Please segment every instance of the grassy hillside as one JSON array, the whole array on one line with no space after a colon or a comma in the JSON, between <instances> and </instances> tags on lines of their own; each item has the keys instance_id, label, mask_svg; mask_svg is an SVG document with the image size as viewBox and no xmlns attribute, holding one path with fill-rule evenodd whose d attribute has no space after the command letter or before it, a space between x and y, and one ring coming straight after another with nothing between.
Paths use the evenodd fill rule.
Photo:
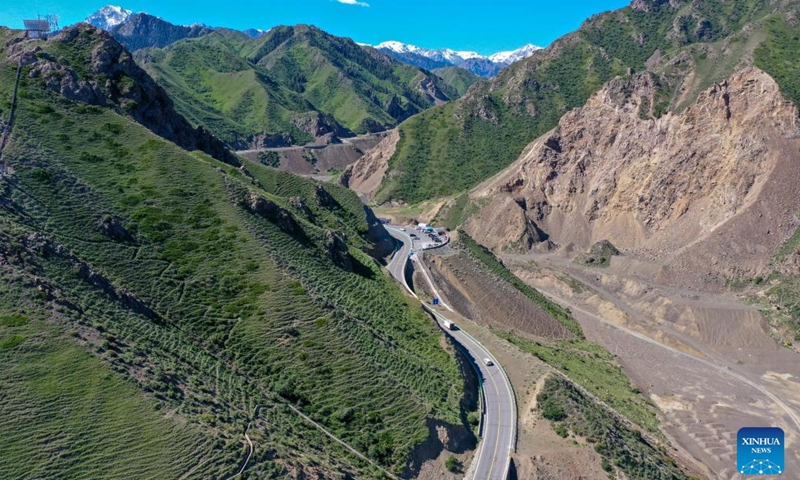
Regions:
<instances>
[{"instance_id":1,"label":"grassy hillside","mask_svg":"<svg viewBox=\"0 0 800 480\"><path fill-rule=\"evenodd\" d=\"M458 96L463 96L472 85L482 80L481 78L465 69L453 66L445 67L434 69L433 72L442 79L445 83L449 85L457 92Z\"/></svg>"},{"instance_id":2,"label":"grassy hillside","mask_svg":"<svg viewBox=\"0 0 800 480\"><path fill-rule=\"evenodd\" d=\"M144 397L135 385L81 345L59 318L59 325L53 325L56 314L33 306L25 297L31 294L4 271L0 285L0 308L5 313L0 322L0 380L4 386L4 393L0 399L0 432L4 439L4 447L0 453L0 466L3 478L63 478L96 479L100 471L105 478L177 478L193 469L199 457L208 463L197 470L197 475L210 475L227 462L234 461L238 448L234 445L221 446L198 425L188 424L177 417L166 418L157 401Z\"/></svg>"},{"instance_id":3,"label":"grassy hillside","mask_svg":"<svg viewBox=\"0 0 800 480\"><path fill-rule=\"evenodd\" d=\"M256 135L285 135L285 139L275 139L278 144L303 144L311 142L314 138L313 134L298 127L304 119L311 119L318 115L313 106L298 94L283 86L272 78L267 71L254 66L238 55L236 49L240 47L236 41L224 38L216 33L198 39L182 41L162 50L156 49L140 50L135 56L137 60L170 95L175 101L180 112L195 125L204 125L217 136L236 147L246 148ZM334 120L330 128L345 133Z\"/></svg>"},{"instance_id":4,"label":"grassy hillside","mask_svg":"<svg viewBox=\"0 0 800 480\"><path fill-rule=\"evenodd\" d=\"M265 144L275 146L306 143L332 133L338 136L387 130L413 115L440 103L459 96L457 91L435 75L421 69L403 64L377 51L360 47L351 40L333 36L310 26L277 27L256 39L211 34L201 38L180 41L162 49L150 49L137 52L136 58L177 101L179 110L195 124L205 124L216 135L240 148Z\"/></svg>"},{"instance_id":5,"label":"grassy hillside","mask_svg":"<svg viewBox=\"0 0 800 480\"><path fill-rule=\"evenodd\" d=\"M394 198L412 202L453 194L471 187L510 164L529 142L553 128L564 113L581 105L609 79L633 71L652 69L660 78L662 102L653 106L651 114L658 117L669 108L673 91L690 74L687 70L674 68L680 55L691 65L704 58L702 51L691 50L694 44L715 47L747 25L755 25L740 36L761 34L760 23L774 12L785 12L793 2L770 2L763 0L708 1L686 3L678 9L669 2L643 0L630 7L598 15L586 21L579 30L558 40L548 48L506 69L493 80L473 89L459 101L428 111L401 125L401 141L389 164L391 173L374 200L379 203ZM764 67L787 88L793 81L789 71L779 74L787 65L772 61ZM697 83L723 80L725 72L716 68L698 69L696 73L703 76ZM785 52L790 51L791 37L775 37ZM736 61L748 56L739 49L730 48L736 55ZM775 50L768 41L764 48L771 52ZM765 58L769 56L763 51L758 57ZM771 30L778 33L780 25Z\"/></svg>"},{"instance_id":6,"label":"grassy hillside","mask_svg":"<svg viewBox=\"0 0 800 480\"><path fill-rule=\"evenodd\" d=\"M301 25L294 27L279 27L242 48L242 53L248 60L267 69L284 84L301 93L322 111L328 112L358 134L387 128L433 105L434 100L445 100L456 97L455 93L437 77L417 68L409 66L373 49L362 48L351 40L330 35L312 26ZM427 83L427 91L422 86L423 82Z\"/></svg>"},{"instance_id":7,"label":"grassy hillside","mask_svg":"<svg viewBox=\"0 0 800 480\"><path fill-rule=\"evenodd\" d=\"M376 478L379 470L341 447L296 413L301 411L383 467L402 473L411 450L427 438L430 418L459 427L467 414L460 409L464 385L455 359L442 348L440 332L364 252L373 248L366 213L354 193L329 185L321 185L254 164L240 170L199 152L188 152L155 135L116 109L70 101L45 87L45 78L28 76L54 49L75 48L80 59L98 45L88 36L81 42L23 42L14 48L44 49L36 63L24 67L15 130L3 156L13 175L0 180L0 275L0 356L5 384L15 385L0 403L1 428L15 443L0 453L2 470L27 466L48 476L79 478L128 478L133 470L138 478L219 478L232 474L244 459L243 428L253 421L249 435L256 447L247 475L260 478L283 478L318 473L325 478ZM0 107L6 116L17 64L4 54L0 56ZM35 455L38 445L28 439L58 439L53 455ZM98 81L97 74L87 66L73 65L80 81ZM4 44L14 34L4 32Z\"/></svg>"}]
</instances>

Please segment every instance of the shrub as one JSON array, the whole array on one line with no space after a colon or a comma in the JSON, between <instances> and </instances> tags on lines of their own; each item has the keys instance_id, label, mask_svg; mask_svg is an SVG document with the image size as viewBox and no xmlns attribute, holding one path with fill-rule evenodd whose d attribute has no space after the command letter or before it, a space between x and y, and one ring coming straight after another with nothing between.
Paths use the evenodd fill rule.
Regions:
<instances>
[{"instance_id":1,"label":"shrub","mask_svg":"<svg viewBox=\"0 0 800 480\"><path fill-rule=\"evenodd\" d=\"M567 415L562 406L551 402L547 402L543 409L543 417L551 421L555 421L556 422L564 420L567 416Z\"/></svg>"},{"instance_id":2,"label":"shrub","mask_svg":"<svg viewBox=\"0 0 800 480\"><path fill-rule=\"evenodd\" d=\"M446 459L445 464L447 470L453 473L461 473L463 465L461 461L453 455L451 455Z\"/></svg>"}]
</instances>

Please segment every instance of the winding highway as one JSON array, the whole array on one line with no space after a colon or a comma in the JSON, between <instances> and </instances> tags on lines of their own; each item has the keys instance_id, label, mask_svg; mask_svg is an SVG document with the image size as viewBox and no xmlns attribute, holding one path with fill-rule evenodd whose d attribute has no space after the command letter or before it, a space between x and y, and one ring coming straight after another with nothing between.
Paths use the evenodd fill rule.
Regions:
<instances>
[{"instance_id":1,"label":"winding highway","mask_svg":"<svg viewBox=\"0 0 800 480\"><path fill-rule=\"evenodd\" d=\"M407 263L413 250L413 240L406 232L395 227L386 226L387 231L397 240L401 242L401 246L395 250L393 257L387 266L388 271L396 279L407 289L410 294L417 298L417 296L410 287L407 282L405 272L407 267Z\"/></svg>"},{"instance_id":2,"label":"winding highway","mask_svg":"<svg viewBox=\"0 0 800 480\"><path fill-rule=\"evenodd\" d=\"M483 435L472 464L468 470L467 480L507 480L510 466L510 456L515 447L517 423L517 414L514 394L508 378L494 356L482 345L468 333L458 328L451 330L444 325L449 319L429 305L423 303L423 307L435 317L440 326L456 343L462 347L482 377L483 409ZM389 233L403 244L397 250L387 268L393 277L399 281L413 294L407 283L405 274L407 262L414 252L414 241L406 232L395 227L387 226ZM487 364L486 359L490 360L492 365Z\"/></svg>"}]
</instances>

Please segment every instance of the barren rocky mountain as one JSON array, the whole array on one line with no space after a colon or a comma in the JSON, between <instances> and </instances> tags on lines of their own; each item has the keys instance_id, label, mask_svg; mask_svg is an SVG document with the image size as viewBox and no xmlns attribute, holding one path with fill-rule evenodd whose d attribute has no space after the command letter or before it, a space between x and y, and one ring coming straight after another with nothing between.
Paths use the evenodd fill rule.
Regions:
<instances>
[{"instance_id":1,"label":"barren rocky mountain","mask_svg":"<svg viewBox=\"0 0 800 480\"><path fill-rule=\"evenodd\" d=\"M366 198L371 199L380 186L388 167L388 162L396 150L399 139L399 132L395 129L382 141L374 148L347 168L341 178L341 184L357 192Z\"/></svg>"},{"instance_id":2,"label":"barren rocky mountain","mask_svg":"<svg viewBox=\"0 0 800 480\"><path fill-rule=\"evenodd\" d=\"M656 90L652 76L645 73L612 81L583 107L564 115L558 127L531 144L513 166L476 188L470 197L484 208L467 223L467 229L483 244L502 251L523 251L559 248L580 253L599 240L610 240L614 245L645 260L656 261L665 266L660 276L698 284L723 284L725 280L764 273L772 256L797 228L800 195L795 186L800 183L800 131L797 108L783 97L775 81L757 68L746 68L722 83L713 86L701 94L695 104L684 111L653 119L649 111Z\"/></svg>"}]
</instances>

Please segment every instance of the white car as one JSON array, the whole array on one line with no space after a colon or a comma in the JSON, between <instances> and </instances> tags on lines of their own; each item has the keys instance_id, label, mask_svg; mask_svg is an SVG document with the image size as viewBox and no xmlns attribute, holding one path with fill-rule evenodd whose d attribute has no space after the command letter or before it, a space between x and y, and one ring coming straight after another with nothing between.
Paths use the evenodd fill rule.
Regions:
<instances>
[{"instance_id":1,"label":"white car","mask_svg":"<svg viewBox=\"0 0 800 480\"><path fill-rule=\"evenodd\" d=\"M489 358L488 357L483 359L484 363L488 366L490 366L494 365L493 361Z\"/></svg>"},{"instance_id":2,"label":"white car","mask_svg":"<svg viewBox=\"0 0 800 480\"><path fill-rule=\"evenodd\" d=\"M399 230L402 231L406 231L406 229L402 227L400 227Z\"/></svg>"}]
</instances>

